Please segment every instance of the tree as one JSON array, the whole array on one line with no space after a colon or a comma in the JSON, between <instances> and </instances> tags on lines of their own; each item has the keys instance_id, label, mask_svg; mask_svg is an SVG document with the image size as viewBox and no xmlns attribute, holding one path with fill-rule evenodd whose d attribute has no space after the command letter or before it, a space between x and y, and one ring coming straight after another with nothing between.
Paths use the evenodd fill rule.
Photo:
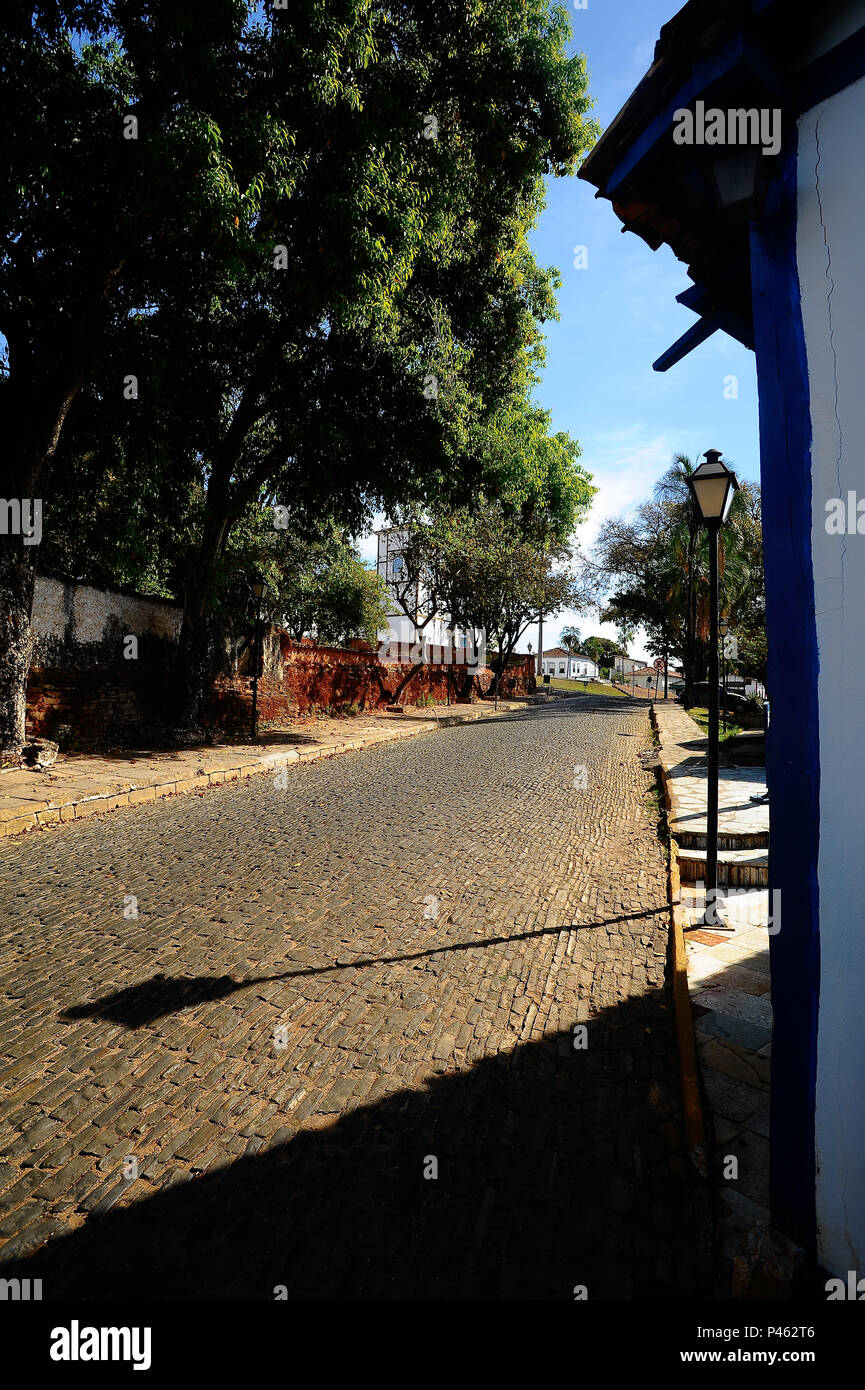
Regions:
<instances>
[{"instance_id":1,"label":"tree","mask_svg":"<svg viewBox=\"0 0 865 1390\"><path fill-rule=\"evenodd\" d=\"M567 16L542 0L478 0L470 7L385 3L264 12L235 0L215 0L203 26L183 0L130 10L124 3L61 3L45 10L17 5L4 23L3 107L10 161L0 189L9 227L0 265L9 355L0 408L16 461L14 491L49 498L51 466L72 402L87 389L98 407L116 390L117 363L132 364L149 418L146 432L129 418L123 454L137 476L143 435L159 439L158 456L174 459L191 492L199 492L198 537L182 575L181 721L195 724L209 607L231 529L266 484L309 518L333 514L349 525L407 489L426 499L471 486L483 462L471 438L473 426L501 401L523 396L539 349L539 323L554 314L555 275L536 266L527 238L543 202L544 177L572 172L593 137L583 58L566 56ZM14 749L22 740L34 555L2 538L0 600L8 616L1 640L0 744Z\"/></svg>"},{"instance_id":2,"label":"tree","mask_svg":"<svg viewBox=\"0 0 865 1390\"><path fill-rule=\"evenodd\" d=\"M679 456L656 486L653 497L639 506L631 517L610 519L600 530L595 555L595 578L604 595L602 618L646 630L649 650L658 656L680 655L685 678L685 703L693 702L693 683L705 678L710 625L707 536L686 481L694 468L686 456ZM753 674L760 672L760 633L764 631L761 603L763 591L759 488L744 481L734 496L730 516L719 537L719 575L722 607L741 628Z\"/></svg>"},{"instance_id":3,"label":"tree","mask_svg":"<svg viewBox=\"0 0 865 1390\"><path fill-rule=\"evenodd\" d=\"M494 652L495 689L499 688L501 676L527 627L537 619L541 610L551 613L582 606L586 597L572 563L573 551L558 540L541 547L537 531L506 517L499 503L485 503L471 512L464 512L441 519L433 528L437 590L442 594L455 626L468 633L483 634L488 648Z\"/></svg>"},{"instance_id":4,"label":"tree","mask_svg":"<svg viewBox=\"0 0 865 1390\"><path fill-rule=\"evenodd\" d=\"M562 647L569 653L573 654L581 649L581 638L579 629L575 627L570 626L565 628L561 631L559 640Z\"/></svg>"},{"instance_id":5,"label":"tree","mask_svg":"<svg viewBox=\"0 0 865 1390\"><path fill-rule=\"evenodd\" d=\"M543 199L543 174L573 168L574 138L588 139L582 70L565 57L561 16L541 5L502 8L486 2L474 5L470 21L446 7L370 7L375 46L354 69L349 103L314 111L301 130L310 153L300 192L272 212L284 252L295 274L275 278L267 260L256 278L257 318L246 358L219 378L227 383L220 409L210 412L211 434L195 446L209 466L203 536L186 584L181 642L181 721L194 725L202 672L201 645L214 566L239 509L264 480L313 514L325 508L356 530L362 515L407 497L459 501L486 464L476 440L477 423L502 399L520 398L538 354L538 323L554 314L553 275L537 267L526 238ZM216 329L221 343L243 343L249 293L220 304ZM418 128L418 110L438 108L432 141ZM489 102L479 102L479 63ZM562 83L578 112L566 109ZM511 72L511 82L502 88L499 71ZM298 275L306 291L298 307Z\"/></svg>"},{"instance_id":6,"label":"tree","mask_svg":"<svg viewBox=\"0 0 865 1390\"><path fill-rule=\"evenodd\" d=\"M214 0L204 25L189 0L159 0L143 9L105 0L62 0L47 7L12 2L4 7L0 35L4 57L0 73L0 136L6 153L0 171L0 330L6 340L0 385L0 420L7 452L7 488L16 498L49 499L52 466L62 432L77 395L103 365L118 396L135 389L123 362L110 353L111 334L138 309L149 312L155 292L182 285L186 271L197 263L199 280L234 255L233 235L241 216L256 216L260 181L289 179L290 145L280 131L255 118L248 92L254 35L247 6L232 0ZM0 536L0 751L16 753L23 739L25 690L32 645L30 614L38 546L22 546L20 535ZM244 165L255 172L242 184Z\"/></svg>"},{"instance_id":7,"label":"tree","mask_svg":"<svg viewBox=\"0 0 865 1390\"><path fill-rule=\"evenodd\" d=\"M600 669L608 669L612 666L614 657L618 655L624 656L627 654L619 644L609 639L598 636L592 636L585 639L582 644L583 651L594 660Z\"/></svg>"},{"instance_id":8,"label":"tree","mask_svg":"<svg viewBox=\"0 0 865 1390\"><path fill-rule=\"evenodd\" d=\"M731 631L736 640L737 654L734 663L742 674L762 681L766 680L767 652L761 511L761 492L759 486L748 482L741 482L730 517L724 529L724 568L721 580L721 609L728 616Z\"/></svg>"},{"instance_id":9,"label":"tree","mask_svg":"<svg viewBox=\"0 0 865 1390\"><path fill-rule=\"evenodd\" d=\"M222 561L215 603L215 611L236 621L245 615L247 585L237 579L258 576L265 586L262 611L267 620L285 629L297 643L309 635L326 644L339 644L351 637L361 637L372 643L387 620L387 591L379 575L368 569L344 532L332 519L324 519L309 530L300 530L284 509L270 504L266 495L247 511L234 530Z\"/></svg>"},{"instance_id":10,"label":"tree","mask_svg":"<svg viewBox=\"0 0 865 1390\"><path fill-rule=\"evenodd\" d=\"M672 523L668 539L676 564L679 584L673 581L673 589L680 588L684 578L684 615L682 655L685 686L683 697L685 707L689 709L693 702L693 685L696 677L698 630L698 592L699 586L700 544L703 528L699 508L687 483L696 468L686 455L675 455L673 463L655 487L655 496L669 505L664 509L667 519Z\"/></svg>"},{"instance_id":11,"label":"tree","mask_svg":"<svg viewBox=\"0 0 865 1390\"><path fill-rule=\"evenodd\" d=\"M620 645L618 654L625 655L638 627L645 628L649 650L665 654L677 648L676 587L679 574L670 555L669 536L671 521L666 505L653 500L641 505L631 518L609 519L599 533L597 550L601 572L607 583L607 594L600 614L604 620L619 624Z\"/></svg>"}]
</instances>

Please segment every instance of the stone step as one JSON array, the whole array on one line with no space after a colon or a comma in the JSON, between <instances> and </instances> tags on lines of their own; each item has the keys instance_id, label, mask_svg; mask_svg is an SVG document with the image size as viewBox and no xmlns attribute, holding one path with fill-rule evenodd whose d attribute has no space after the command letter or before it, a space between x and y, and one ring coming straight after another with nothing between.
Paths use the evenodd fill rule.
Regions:
<instances>
[{"instance_id":1,"label":"stone step","mask_svg":"<svg viewBox=\"0 0 865 1390\"><path fill-rule=\"evenodd\" d=\"M736 887L768 888L768 848L726 849L722 851L719 845L718 868L718 884ZM706 849L679 848L679 869L682 882L694 883L705 880L706 864Z\"/></svg>"},{"instance_id":2,"label":"stone step","mask_svg":"<svg viewBox=\"0 0 865 1390\"><path fill-rule=\"evenodd\" d=\"M718 836L719 851L755 851L768 849L769 841L769 831L740 832L736 833L720 830ZM681 822L674 822L671 828L672 836L682 850L706 850L706 832L681 829Z\"/></svg>"}]
</instances>

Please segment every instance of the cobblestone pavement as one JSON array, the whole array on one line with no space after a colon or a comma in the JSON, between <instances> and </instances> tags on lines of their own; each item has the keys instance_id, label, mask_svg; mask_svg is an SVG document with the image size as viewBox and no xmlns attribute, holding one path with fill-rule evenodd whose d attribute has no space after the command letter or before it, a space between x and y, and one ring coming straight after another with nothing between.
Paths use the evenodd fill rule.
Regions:
<instances>
[{"instance_id":1,"label":"cobblestone pavement","mask_svg":"<svg viewBox=\"0 0 865 1390\"><path fill-rule=\"evenodd\" d=\"M664 984L667 931L664 860L650 778L636 756L649 741L646 707L622 699L586 698L377 748L260 778L69 825L41 838L6 842L0 851L3 1001L0 1030L0 1274L43 1278L43 1298L73 1297L288 1298L566 1298L679 1298L705 1288L708 1218L685 1156L671 1006Z\"/></svg>"}]
</instances>

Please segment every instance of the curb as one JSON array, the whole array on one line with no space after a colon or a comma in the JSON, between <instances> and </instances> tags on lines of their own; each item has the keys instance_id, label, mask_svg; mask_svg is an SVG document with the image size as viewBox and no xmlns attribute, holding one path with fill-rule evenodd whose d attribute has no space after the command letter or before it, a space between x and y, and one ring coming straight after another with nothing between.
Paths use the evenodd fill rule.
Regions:
<instances>
[{"instance_id":1,"label":"curb","mask_svg":"<svg viewBox=\"0 0 865 1390\"><path fill-rule=\"evenodd\" d=\"M361 749L410 738L484 718L501 718L512 712L508 707L498 712L479 706L477 710L419 722L419 727L408 727L404 724L367 737L349 738L341 743L308 748L286 748L240 762L229 762L189 776L173 777L145 784L132 782L118 790L81 796L59 804L55 802L33 802L31 811L0 820L0 841L36 830L42 830L91 816L208 788L285 768L293 764L307 763Z\"/></svg>"},{"instance_id":2,"label":"curb","mask_svg":"<svg viewBox=\"0 0 865 1390\"><path fill-rule=\"evenodd\" d=\"M687 1142L692 1163L703 1178L708 1178L707 1147L699 1069L687 971L687 958L684 931L690 924L681 902L681 886L678 845L671 832L669 837L668 896L670 908L670 941L674 1009ZM666 769L662 759L659 767L669 830L672 808L671 792ZM654 732L660 737L655 711L651 709L650 718Z\"/></svg>"}]
</instances>

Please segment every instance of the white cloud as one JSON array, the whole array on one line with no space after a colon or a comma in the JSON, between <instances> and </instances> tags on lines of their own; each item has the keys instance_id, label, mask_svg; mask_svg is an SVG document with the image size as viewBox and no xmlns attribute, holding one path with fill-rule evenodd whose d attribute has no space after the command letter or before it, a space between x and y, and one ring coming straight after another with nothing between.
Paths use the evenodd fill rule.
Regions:
<instances>
[{"instance_id":1,"label":"white cloud","mask_svg":"<svg viewBox=\"0 0 865 1390\"><path fill-rule=\"evenodd\" d=\"M576 537L584 549L594 544L601 524L610 517L629 512L649 497L655 484L672 462L675 453L681 450L681 434L673 431L660 433L647 440L645 428L638 424L624 429L592 435L584 444L580 464L591 474L597 490L589 517L577 528Z\"/></svg>"}]
</instances>

